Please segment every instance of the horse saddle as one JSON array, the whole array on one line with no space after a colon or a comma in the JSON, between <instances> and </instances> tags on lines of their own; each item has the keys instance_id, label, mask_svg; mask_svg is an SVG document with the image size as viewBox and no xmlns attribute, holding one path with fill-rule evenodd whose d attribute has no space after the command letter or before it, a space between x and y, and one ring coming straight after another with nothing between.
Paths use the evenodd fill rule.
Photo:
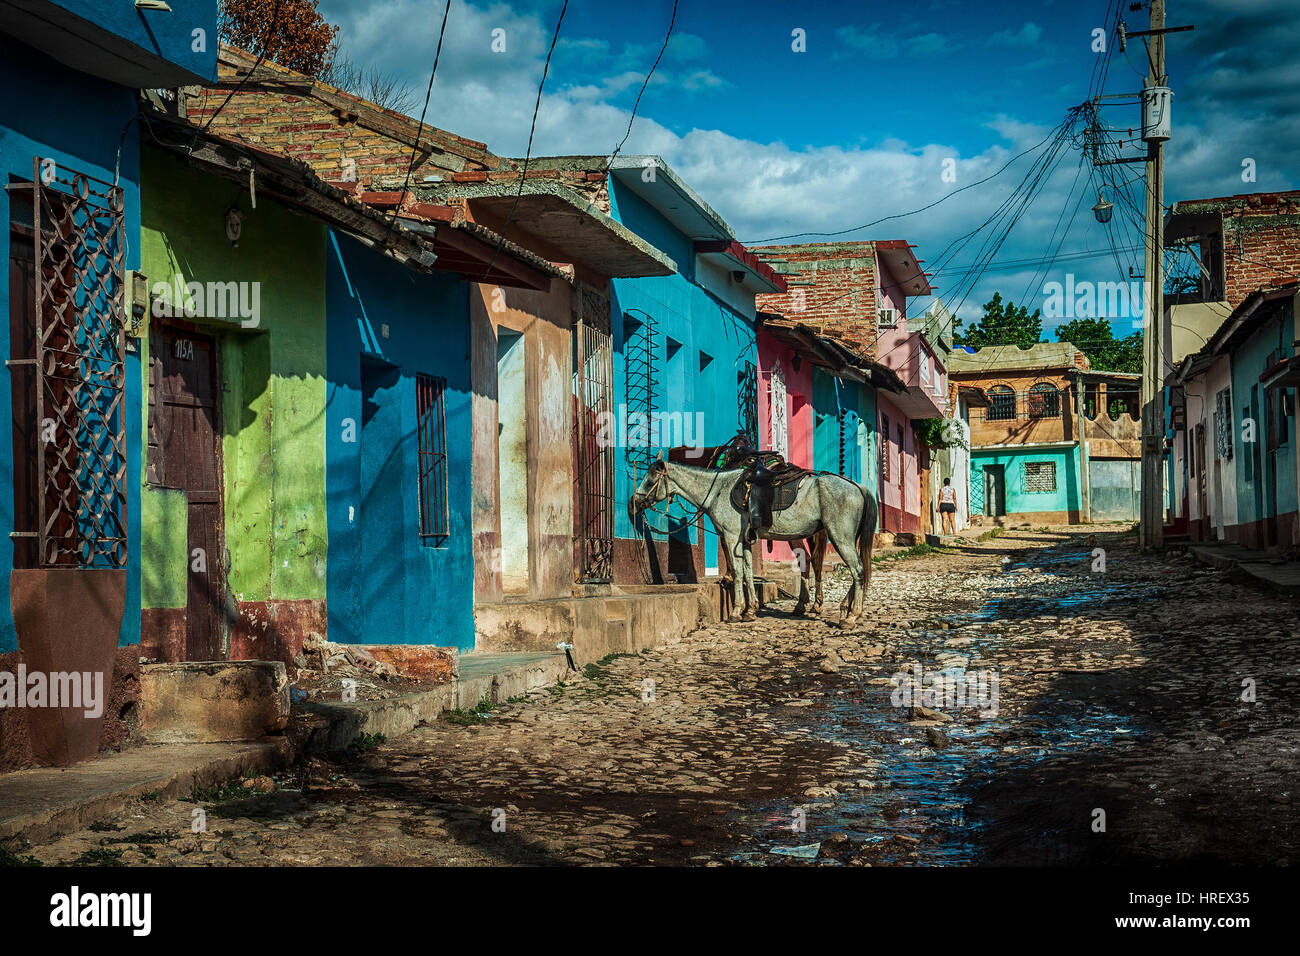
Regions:
<instances>
[{"instance_id":1,"label":"horse saddle","mask_svg":"<svg viewBox=\"0 0 1300 956\"><path fill-rule=\"evenodd\" d=\"M777 452L763 452L742 446L735 449L729 454L723 464L727 468L741 467L746 470L731 491L731 504L746 520L746 541L756 540L758 529L772 525L773 514L791 507L795 502L802 481L813 472L785 461Z\"/></svg>"}]
</instances>

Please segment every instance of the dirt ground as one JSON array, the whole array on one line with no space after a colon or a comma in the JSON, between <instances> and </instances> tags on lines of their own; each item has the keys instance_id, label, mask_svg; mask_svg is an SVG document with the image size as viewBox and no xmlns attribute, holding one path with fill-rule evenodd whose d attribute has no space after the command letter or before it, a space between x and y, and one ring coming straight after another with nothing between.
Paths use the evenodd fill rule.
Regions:
<instances>
[{"instance_id":1,"label":"dirt ground","mask_svg":"<svg viewBox=\"0 0 1300 956\"><path fill-rule=\"evenodd\" d=\"M451 714L394 741L363 741L352 753L175 803L141 802L113 821L26 851L42 862L90 865L503 865L524 864L769 865L1042 864L1216 862L1282 864L1297 862L1300 830L1295 811L1300 735L1295 603L1237 585L1183 553L1140 556L1131 533L1041 529L1012 531L943 551L877 562L863 625L844 630L834 620L843 581L832 582L824 619L793 618L790 602L774 605L751 624L710 626L650 651L588 663L585 676L491 709ZM995 706L899 701L898 674L914 669L996 688Z\"/></svg>"}]
</instances>

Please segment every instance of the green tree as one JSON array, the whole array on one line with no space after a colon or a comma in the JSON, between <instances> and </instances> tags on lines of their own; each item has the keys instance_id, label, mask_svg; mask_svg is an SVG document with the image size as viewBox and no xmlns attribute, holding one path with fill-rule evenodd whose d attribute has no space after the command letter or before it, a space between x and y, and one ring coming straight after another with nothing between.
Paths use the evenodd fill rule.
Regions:
<instances>
[{"instance_id":1,"label":"green tree","mask_svg":"<svg viewBox=\"0 0 1300 956\"><path fill-rule=\"evenodd\" d=\"M1000 292L996 292L990 301L983 306L984 313L979 322L965 331L961 331L962 320L957 319L954 324L954 344L977 348L993 345L1016 345L1025 350L1042 341L1042 318L1040 310L1036 309L1030 314L1026 306L1017 306L1009 301L1004 305Z\"/></svg>"},{"instance_id":2,"label":"green tree","mask_svg":"<svg viewBox=\"0 0 1300 956\"><path fill-rule=\"evenodd\" d=\"M1138 331L1126 337L1116 339L1110 322L1101 318L1079 318L1060 326L1056 329L1057 341L1072 343L1087 356L1093 370L1138 373L1142 372L1142 333Z\"/></svg>"}]
</instances>

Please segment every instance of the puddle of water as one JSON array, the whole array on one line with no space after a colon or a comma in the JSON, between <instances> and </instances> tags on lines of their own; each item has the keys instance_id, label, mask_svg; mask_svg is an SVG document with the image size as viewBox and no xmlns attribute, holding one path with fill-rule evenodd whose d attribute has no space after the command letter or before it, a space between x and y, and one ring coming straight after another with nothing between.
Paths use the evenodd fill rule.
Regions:
<instances>
[{"instance_id":1,"label":"puddle of water","mask_svg":"<svg viewBox=\"0 0 1300 956\"><path fill-rule=\"evenodd\" d=\"M891 686L867 685L826 700L826 707L788 720L817 739L847 743L886 773L872 775L875 789L849 789L834 797L787 800L751 809L736 816L754 835L754 842L731 856L735 862L767 866L785 859L770 852L775 848L805 847L843 832L871 864L964 865L977 862L980 824L966 819L966 808L976 787L993 774L1023 767L1055 756L1122 745L1139 737L1142 730L1130 719L1098 707L1065 700L1043 701L1051 709L1020 718L971 718L976 711L952 713L956 720L938 727L950 745L933 747L925 729L909 725L890 702ZM996 620L1042 616L1069 617L1081 604L1155 599L1161 589L1129 581L1106 581L1102 574L1081 588L1079 574L1060 571L1062 564L1080 561L1080 555L1047 553L1004 566L1004 571L1028 567L1044 574L1011 575L1003 594L996 588L980 611L945 618L954 628ZM1000 635L953 630L945 636L974 636L971 643L956 649L942 648L974 660L997 661ZM895 649L898 659L925 661L941 650L933 640L923 636ZM806 830L799 832L792 825L801 809ZM1032 580L1034 594L1024 594Z\"/></svg>"}]
</instances>

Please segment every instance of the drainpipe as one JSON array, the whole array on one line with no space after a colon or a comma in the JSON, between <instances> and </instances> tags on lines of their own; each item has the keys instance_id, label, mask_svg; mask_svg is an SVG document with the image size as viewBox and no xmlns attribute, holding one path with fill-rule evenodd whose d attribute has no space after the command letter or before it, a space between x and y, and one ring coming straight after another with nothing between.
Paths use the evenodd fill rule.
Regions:
<instances>
[{"instance_id":1,"label":"drainpipe","mask_svg":"<svg viewBox=\"0 0 1300 956\"><path fill-rule=\"evenodd\" d=\"M1086 438L1087 419L1085 415L1085 388L1082 370L1076 373L1076 417L1077 429L1076 436L1079 456L1081 495L1081 517L1083 522L1090 523L1089 453Z\"/></svg>"}]
</instances>

